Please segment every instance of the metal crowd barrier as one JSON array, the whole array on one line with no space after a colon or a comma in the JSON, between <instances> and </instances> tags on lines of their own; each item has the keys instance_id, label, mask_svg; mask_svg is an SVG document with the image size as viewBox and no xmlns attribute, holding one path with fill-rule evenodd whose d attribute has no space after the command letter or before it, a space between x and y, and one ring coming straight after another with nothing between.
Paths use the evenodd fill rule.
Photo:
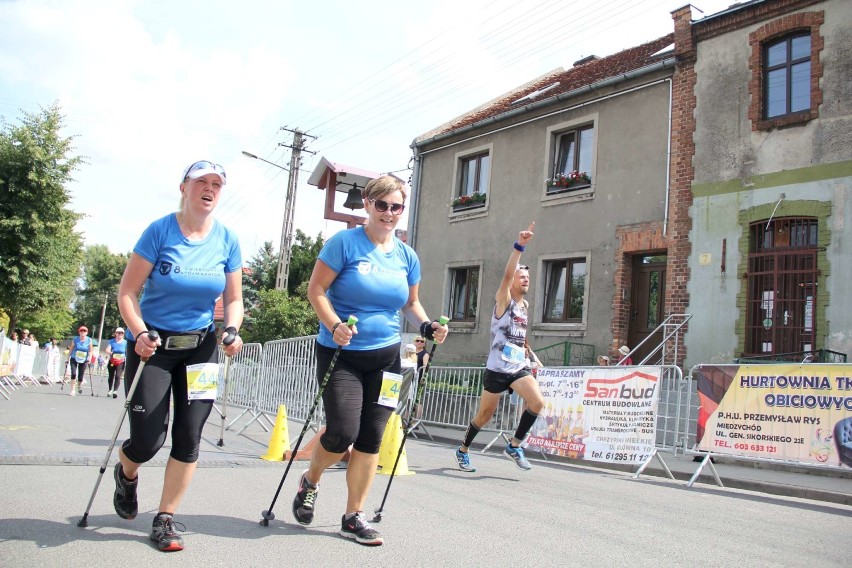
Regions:
<instances>
[{"instance_id":1,"label":"metal crowd barrier","mask_svg":"<svg viewBox=\"0 0 852 568\"><path fill-rule=\"evenodd\" d=\"M480 367L450 367L430 366L424 393L421 413L419 417L420 424L465 430L477 411L482 390L482 380L485 370ZM523 409L522 400L514 394L502 393L493 418L480 430L497 434L482 451L485 451L504 434L514 432Z\"/></svg>"},{"instance_id":2,"label":"metal crowd barrier","mask_svg":"<svg viewBox=\"0 0 852 568\"><path fill-rule=\"evenodd\" d=\"M257 385L262 363L262 345L258 343L248 343L243 345L242 349L230 362L229 368L227 400L225 398L225 366L226 358L220 344L218 351L219 373L215 406L221 415L222 411L217 407L226 405L230 407L243 408L244 412L229 424L226 429L239 420L244 414L252 409L257 396Z\"/></svg>"},{"instance_id":3,"label":"metal crowd barrier","mask_svg":"<svg viewBox=\"0 0 852 568\"><path fill-rule=\"evenodd\" d=\"M272 426L280 404L285 405L288 419L302 422L306 420L316 396L318 385L315 376L315 336L303 337L271 341L263 345L259 375L256 381L256 387L251 402L245 404L245 410L232 424L237 422L247 415L252 417L239 432L239 434L255 421L260 421L262 428L267 429L262 420ZM324 419L321 403L314 416L315 424L321 424Z\"/></svg>"}]
</instances>

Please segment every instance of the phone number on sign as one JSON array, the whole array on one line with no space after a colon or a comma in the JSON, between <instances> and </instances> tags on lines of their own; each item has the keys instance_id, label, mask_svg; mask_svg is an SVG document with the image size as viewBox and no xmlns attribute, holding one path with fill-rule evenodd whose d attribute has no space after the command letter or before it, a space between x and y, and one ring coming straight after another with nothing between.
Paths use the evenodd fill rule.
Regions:
<instances>
[{"instance_id":1,"label":"phone number on sign","mask_svg":"<svg viewBox=\"0 0 852 568\"><path fill-rule=\"evenodd\" d=\"M735 443L734 448L738 450L746 450L759 452L776 453L777 451L777 447L773 446L757 444Z\"/></svg>"},{"instance_id":2,"label":"phone number on sign","mask_svg":"<svg viewBox=\"0 0 852 568\"><path fill-rule=\"evenodd\" d=\"M593 455L592 457L603 457L605 461L620 462L642 462L646 460L649 454L639 453L613 452L607 452L601 456L597 456Z\"/></svg>"}]
</instances>

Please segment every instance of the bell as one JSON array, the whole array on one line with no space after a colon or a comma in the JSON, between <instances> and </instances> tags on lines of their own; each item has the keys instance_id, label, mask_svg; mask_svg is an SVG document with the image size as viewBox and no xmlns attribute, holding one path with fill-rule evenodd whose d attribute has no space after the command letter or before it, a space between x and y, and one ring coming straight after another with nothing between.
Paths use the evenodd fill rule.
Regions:
<instances>
[{"instance_id":1,"label":"bell","mask_svg":"<svg viewBox=\"0 0 852 568\"><path fill-rule=\"evenodd\" d=\"M353 183L351 188L348 192L348 194L343 206L352 210L364 208L361 192L357 186L358 185Z\"/></svg>"}]
</instances>

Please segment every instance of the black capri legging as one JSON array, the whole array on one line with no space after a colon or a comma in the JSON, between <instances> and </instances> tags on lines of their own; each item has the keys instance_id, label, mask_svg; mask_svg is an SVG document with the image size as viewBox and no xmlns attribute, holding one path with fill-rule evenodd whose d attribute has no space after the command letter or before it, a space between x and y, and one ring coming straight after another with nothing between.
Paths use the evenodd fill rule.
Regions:
<instances>
[{"instance_id":1,"label":"black capri legging","mask_svg":"<svg viewBox=\"0 0 852 568\"><path fill-rule=\"evenodd\" d=\"M74 358L69 358L70 377L70 381L76 381L82 382L84 378L87 362L85 361L81 363L77 362Z\"/></svg>"},{"instance_id":2,"label":"black capri legging","mask_svg":"<svg viewBox=\"0 0 852 568\"><path fill-rule=\"evenodd\" d=\"M326 429L320 440L322 447L330 453L343 453L352 443L355 450L368 454L378 454L387 421L394 409L378 404L383 372L399 373L401 368L398 343L390 346L369 351L341 351L322 396L326 418ZM321 382L327 371L336 349L323 346L316 343L317 380Z\"/></svg>"},{"instance_id":3,"label":"black capri legging","mask_svg":"<svg viewBox=\"0 0 852 568\"><path fill-rule=\"evenodd\" d=\"M171 436L172 442L170 457L185 463L197 462L202 429L212 409L213 400L193 400L188 402L186 366L200 363L217 362L217 341L215 333L207 333L203 341L195 349L179 350L165 350L161 345L144 367L129 407L130 438L123 443L122 449L127 458L136 463L144 463L150 460L165 443L170 411L170 393L174 399L174 417ZM135 351L135 342L128 340L126 366L125 395L128 391L140 362L140 357ZM165 343L165 331L161 335Z\"/></svg>"}]
</instances>

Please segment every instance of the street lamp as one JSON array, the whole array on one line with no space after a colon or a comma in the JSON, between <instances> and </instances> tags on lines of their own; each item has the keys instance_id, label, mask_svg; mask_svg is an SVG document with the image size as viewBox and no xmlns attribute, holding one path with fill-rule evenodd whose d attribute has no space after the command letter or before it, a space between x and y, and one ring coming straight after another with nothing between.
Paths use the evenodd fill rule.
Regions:
<instances>
[{"instance_id":1,"label":"street lamp","mask_svg":"<svg viewBox=\"0 0 852 568\"><path fill-rule=\"evenodd\" d=\"M289 169L285 167L275 163L267 160L251 153L246 151L242 151L242 154L247 157L259 160L276 167L289 172Z\"/></svg>"},{"instance_id":2,"label":"street lamp","mask_svg":"<svg viewBox=\"0 0 852 568\"><path fill-rule=\"evenodd\" d=\"M293 186L292 181L288 184L288 191L285 203L284 217L281 234L278 265L276 279L276 289L286 289L288 277L290 256L290 245L291 239L290 232L292 229L292 210L295 205L294 192L289 188ZM267 160L256 155L246 151L241 151L244 156L261 161L290 173L288 168Z\"/></svg>"}]
</instances>

